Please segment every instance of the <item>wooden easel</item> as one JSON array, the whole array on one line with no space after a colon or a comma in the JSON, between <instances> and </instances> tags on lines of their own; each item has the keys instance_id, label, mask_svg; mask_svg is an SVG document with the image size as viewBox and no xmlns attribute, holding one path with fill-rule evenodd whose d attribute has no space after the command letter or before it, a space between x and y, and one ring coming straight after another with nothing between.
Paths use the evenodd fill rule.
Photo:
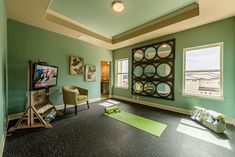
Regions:
<instances>
[{"instance_id":1,"label":"wooden easel","mask_svg":"<svg viewBox=\"0 0 235 157\"><path fill-rule=\"evenodd\" d=\"M36 108L34 107L33 102L33 97L32 82L33 68L33 63L34 62L30 61L28 63L28 83L27 94L28 100L27 107L21 118L18 121L15 126L10 128L8 131L8 132L12 132L18 129L39 128L38 127L50 128L52 127L50 123L49 125L49 122L46 122L38 112ZM46 95L46 97L48 96L49 98L49 95Z\"/></svg>"}]
</instances>

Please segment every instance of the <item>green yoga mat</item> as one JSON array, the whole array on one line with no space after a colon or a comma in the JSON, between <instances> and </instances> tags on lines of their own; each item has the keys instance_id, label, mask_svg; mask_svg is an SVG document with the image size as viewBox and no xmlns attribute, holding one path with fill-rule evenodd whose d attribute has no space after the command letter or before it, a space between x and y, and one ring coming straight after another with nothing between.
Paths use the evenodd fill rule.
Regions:
<instances>
[{"instance_id":1,"label":"green yoga mat","mask_svg":"<svg viewBox=\"0 0 235 157\"><path fill-rule=\"evenodd\" d=\"M129 113L121 111L120 113L115 113L109 114L103 113L107 116L115 119L132 126L149 133L156 136L160 136L164 130L167 126L166 124L161 123L145 118Z\"/></svg>"}]
</instances>

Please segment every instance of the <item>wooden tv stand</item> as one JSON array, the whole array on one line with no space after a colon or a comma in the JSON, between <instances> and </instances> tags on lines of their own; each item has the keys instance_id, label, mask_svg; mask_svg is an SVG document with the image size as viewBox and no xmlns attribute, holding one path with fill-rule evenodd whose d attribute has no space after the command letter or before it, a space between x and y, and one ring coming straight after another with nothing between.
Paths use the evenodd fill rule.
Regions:
<instances>
[{"instance_id":1,"label":"wooden tv stand","mask_svg":"<svg viewBox=\"0 0 235 157\"><path fill-rule=\"evenodd\" d=\"M28 99L27 103L27 107L23 114L16 124L15 126L11 127L8 131L8 132L12 132L18 129L39 128L37 127L51 128L52 126L49 121L53 119L54 118L46 120L45 121L45 117L49 114L53 112L57 115L63 115L62 113L57 111L55 107L51 102L49 98L49 88L42 89L38 90L32 90L32 84L33 66L33 62L29 60L28 65L28 88L27 95Z\"/></svg>"}]
</instances>

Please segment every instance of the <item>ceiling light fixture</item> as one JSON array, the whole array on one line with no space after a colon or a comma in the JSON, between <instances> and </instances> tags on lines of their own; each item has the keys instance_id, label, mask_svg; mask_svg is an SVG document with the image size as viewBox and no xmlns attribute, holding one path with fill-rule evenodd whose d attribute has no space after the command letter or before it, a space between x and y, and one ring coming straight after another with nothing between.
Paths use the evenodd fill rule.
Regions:
<instances>
[{"instance_id":1,"label":"ceiling light fixture","mask_svg":"<svg viewBox=\"0 0 235 157\"><path fill-rule=\"evenodd\" d=\"M121 1L115 1L112 3L112 7L114 11L118 12L122 12L123 11L125 6L123 2Z\"/></svg>"}]
</instances>

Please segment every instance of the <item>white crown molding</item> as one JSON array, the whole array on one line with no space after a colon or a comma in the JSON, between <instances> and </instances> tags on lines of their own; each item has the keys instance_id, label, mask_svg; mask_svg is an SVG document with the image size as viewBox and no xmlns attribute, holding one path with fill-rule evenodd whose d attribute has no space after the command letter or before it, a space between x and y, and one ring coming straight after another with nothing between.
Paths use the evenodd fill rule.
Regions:
<instances>
[{"instance_id":1,"label":"white crown molding","mask_svg":"<svg viewBox=\"0 0 235 157\"><path fill-rule=\"evenodd\" d=\"M156 19L150 22L143 24L142 25L115 36L112 38L99 33L80 23L72 19L52 10L48 9L44 15L44 19L58 24L70 29L74 30L83 34L85 34L112 44L114 44L145 34L164 27L185 20L199 15L199 7L197 3L194 3L186 7L180 9L174 12L162 17Z\"/></svg>"},{"instance_id":2,"label":"white crown molding","mask_svg":"<svg viewBox=\"0 0 235 157\"><path fill-rule=\"evenodd\" d=\"M131 39L135 37L138 37L144 34L149 33L171 25L191 18L196 17L199 15L199 7L198 3L194 3L190 5L180 9L167 15L161 17L144 24L132 29L120 34L113 37L113 44L125 41Z\"/></svg>"},{"instance_id":3,"label":"white crown molding","mask_svg":"<svg viewBox=\"0 0 235 157\"><path fill-rule=\"evenodd\" d=\"M39 28L52 32L60 34L66 36L89 43L94 45L112 50L113 46L113 45L109 43L99 39L83 34L81 37L81 33L77 31L70 29L55 23L43 19L47 10L51 0L42 0L38 1L26 0L14 1L16 0L7 0L5 2L7 14L7 18L23 23Z\"/></svg>"},{"instance_id":4,"label":"white crown molding","mask_svg":"<svg viewBox=\"0 0 235 157\"><path fill-rule=\"evenodd\" d=\"M64 19L64 20L76 25L76 26L81 27L87 30L88 31L95 33L98 35L103 36L103 37L108 39L111 40L112 40L112 37L110 36L108 36L104 34L102 34L98 32L97 31L92 29L81 23L79 23L79 22L72 19L59 13L49 9L47 9L43 18L46 19L47 14L48 14L58 17L62 19Z\"/></svg>"},{"instance_id":5,"label":"white crown molding","mask_svg":"<svg viewBox=\"0 0 235 157\"><path fill-rule=\"evenodd\" d=\"M41 1L23 0L18 1L12 0L5 1L6 5L7 14L8 18L24 23L40 28L53 32L64 35L69 37L87 42L97 46L113 50L117 49L131 45L163 36L174 33L193 28L224 19L235 16L235 11L234 7L235 5L235 1L233 0L216 1L212 0L198 0L197 2L199 5L199 10L200 14L198 16L181 21L174 24L171 24L150 32L144 32L144 34L137 36L128 36L123 40L118 41L113 40L111 44L110 37L105 36L105 35L92 30L91 31L96 34L95 36L91 34L91 35L84 34L77 30L77 28L74 30L61 25L44 19L49 6L52 0L39 0ZM87 30L91 30L89 28L84 26ZM109 40L104 41L102 37ZM73 20L73 23L80 23Z\"/></svg>"}]
</instances>

